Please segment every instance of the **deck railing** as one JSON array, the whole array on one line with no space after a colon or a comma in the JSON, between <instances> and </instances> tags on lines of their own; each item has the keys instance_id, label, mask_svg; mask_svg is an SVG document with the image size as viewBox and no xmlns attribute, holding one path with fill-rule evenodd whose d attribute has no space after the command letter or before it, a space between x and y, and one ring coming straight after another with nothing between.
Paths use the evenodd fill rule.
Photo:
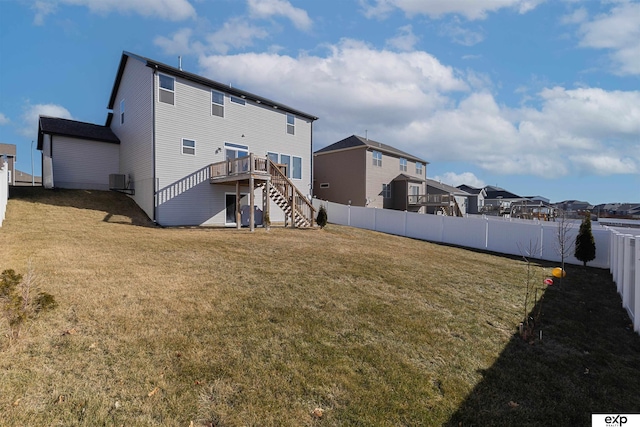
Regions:
<instances>
[{"instance_id":1,"label":"deck railing","mask_svg":"<svg viewBox=\"0 0 640 427\"><path fill-rule=\"evenodd\" d=\"M448 205L451 201L452 197L447 194L428 194L424 195L408 195L408 201L409 205Z\"/></svg>"},{"instance_id":2,"label":"deck railing","mask_svg":"<svg viewBox=\"0 0 640 427\"><path fill-rule=\"evenodd\" d=\"M250 173L261 173L268 174L267 163L267 159L255 156L252 153L247 156L233 159L228 159L224 161L215 163L210 165L211 178L221 177L225 177Z\"/></svg>"}]
</instances>

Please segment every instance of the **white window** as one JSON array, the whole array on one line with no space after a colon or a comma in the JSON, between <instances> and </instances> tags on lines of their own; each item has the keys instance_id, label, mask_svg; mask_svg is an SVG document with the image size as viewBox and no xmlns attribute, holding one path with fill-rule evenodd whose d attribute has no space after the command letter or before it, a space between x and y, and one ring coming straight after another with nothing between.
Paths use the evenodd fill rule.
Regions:
<instances>
[{"instance_id":1,"label":"white window","mask_svg":"<svg viewBox=\"0 0 640 427\"><path fill-rule=\"evenodd\" d=\"M279 154L277 153L271 152L267 152L267 156L273 163L278 164L279 162Z\"/></svg>"},{"instance_id":2,"label":"white window","mask_svg":"<svg viewBox=\"0 0 640 427\"><path fill-rule=\"evenodd\" d=\"M294 135L295 133L295 119L294 115L290 114L287 114L286 119L287 117L287 133L291 135Z\"/></svg>"},{"instance_id":3,"label":"white window","mask_svg":"<svg viewBox=\"0 0 640 427\"><path fill-rule=\"evenodd\" d=\"M407 159L403 158L400 158L400 171L407 171Z\"/></svg>"},{"instance_id":4,"label":"white window","mask_svg":"<svg viewBox=\"0 0 640 427\"><path fill-rule=\"evenodd\" d=\"M235 159L248 156L249 155L248 146L244 145L236 144L225 142L225 157L232 160Z\"/></svg>"},{"instance_id":5,"label":"white window","mask_svg":"<svg viewBox=\"0 0 640 427\"><path fill-rule=\"evenodd\" d=\"M123 98L120 103L120 124L124 124L124 123L125 115L124 117L125 111L125 101Z\"/></svg>"},{"instance_id":6,"label":"white window","mask_svg":"<svg viewBox=\"0 0 640 427\"><path fill-rule=\"evenodd\" d=\"M382 166L382 153L374 150L372 153L373 157L373 165L376 166Z\"/></svg>"},{"instance_id":7,"label":"white window","mask_svg":"<svg viewBox=\"0 0 640 427\"><path fill-rule=\"evenodd\" d=\"M416 174L422 176L423 174L423 164L420 162L416 162Z\"/></svg>"},{"instance_id":8,"label":"white window","mask_svg":"<svg viewBox=\"0 0 640 427\"><path fill-rule=\"evenodd\" d=\"M284 165L286 165L286 176L290 178L291 176L291 157L290 155L282 154L280 157L280 163Z\"/></svg>"},{"instance_id":9,"label":"white window","mask_svg":"<svg viewBox=\"0 0 640 427\"><path fill-rule=\"evenodd\" d=\"M391 198L391 185L389 184L382 184L382 194L383 198Z\"/></svg>"},{"instance_id":10,"label":"white window","mask_svg":"<svg viewBox=\"0 0 640 427\"><path fill-rule=\"evenodd\" d=\"M294 156L293 157L293 161L292 166L291 177L294 179L302 179L302 158Z\"/></svg>"},{"instance_id":11,"label":"white window","mask_svg":"<svg viewBox=\"0 0 640 427\"><path fill-rule=\"evenodd\" d=\"M230 96L230 101L237 104L241 105L245 105L246 103L246 101L242 98L234 96Z\"/></svg>"},{"instance_id":12,"label":"white window","mask_svg":"<svg viewBox=\"0 0 640 427\"><path fill-rule=\"evenodd\" d=\"M224 94L220 92L215 91L211 90L212 100L212 115L222 117L224 117Z\"/></svg>"},{"instance_id":13,"label":"white window","mask_svg":"<svg viewBox=\"0 0 640 427\"><path fill-rule=\"evenodd\" d=\"M196 144L195 140L185 139L183 137L182 142L182 154L191 155L195 155L195 150Z\"/></svg>"},{"instance_id":14,"label":"white window","mask_svg":"<svg viewBox=\"0 0 640 427\"><path fill-rule=\"evenodd\" d=\"M163 74L159 74L159 101L165 103L169 104L174 105L175 99L175 78Z\"/></svg>"}]
</instances>

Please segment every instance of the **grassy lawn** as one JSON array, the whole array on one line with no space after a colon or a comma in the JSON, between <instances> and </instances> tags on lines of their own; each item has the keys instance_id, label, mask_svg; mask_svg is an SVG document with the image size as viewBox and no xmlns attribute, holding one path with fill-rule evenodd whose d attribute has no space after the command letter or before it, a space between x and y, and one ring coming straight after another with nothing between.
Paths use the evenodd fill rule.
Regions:
<instances>
[{"instance_id":1,"label":"grassy lawn","mask_svg":"<svg viewBox=\"0 0 640 427\"><path fill-rule=\"evenodd\" d=\"M21 190L10 199L5 222L0 231L0 270L11 268L25 274L30 263L42 289L54 295L60 306L36 318L13 345L0 335L0 425L202 426L407 425L590 425L591 412L640 412L640 337L634 333L607 270L571 267L561 289L549 288L543 297L542 340L529 345L517 336L517 325L523 319L526 266L521 260L333 225L321 230L257 229L255 233L239 230L152 227L126 196L111 192ZM536 285L553 265L534 265ZM8 335L7 324L1 323L2 333Z\"/></svg>"}]
</instances>

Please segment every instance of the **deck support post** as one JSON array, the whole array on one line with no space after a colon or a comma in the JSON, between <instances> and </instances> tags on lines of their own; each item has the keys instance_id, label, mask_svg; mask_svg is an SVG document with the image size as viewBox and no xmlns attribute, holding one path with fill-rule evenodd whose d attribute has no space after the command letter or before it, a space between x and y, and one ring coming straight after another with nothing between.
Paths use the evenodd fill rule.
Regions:
<instances>
[{"instance_id":1,"label":"deck support post","mask_svg":"<svg viewBox=\"0 0 640 427\"><path fill-rule=\"evenodd\" d=\"M241 200L240 195L240 182L236 180L236 228L239 230L241 227L241 213L240 204Z\"/></svg>"},{"instance_id":2,"label":"deck support post","mask_svg":"<svg viewBox=\"0 0 640 427\"><path fill-rule=\"evenodd\" d=\"M249 178L249 186L250 192L249 196L250 202L250 215L249 213L250 221L250 231L254 233L255 227L255 211L254 206L255 202L254 183L254 178L252 173Z\"/></svg>"}]
</instances>

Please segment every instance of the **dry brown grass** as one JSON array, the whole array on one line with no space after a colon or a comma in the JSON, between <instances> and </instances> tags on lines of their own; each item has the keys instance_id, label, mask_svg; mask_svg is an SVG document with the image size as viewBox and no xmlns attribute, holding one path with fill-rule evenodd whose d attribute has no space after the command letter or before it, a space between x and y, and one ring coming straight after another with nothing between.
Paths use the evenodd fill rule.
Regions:
<instances>
[{"instance_id":1,"label":"dry brown grass","mask_svg":"<svg viewBox=\"0 0 640 427\"><path fill-rule=\"evenodd\" d=\"M523 308L525 268L518 260L332 225L323 230L259 229L255 232L215 229L163 229L150 226L125 196L109 192L42 191L17 193L9 203L6 221L0 231L0 267L24 272L30 259L40 280L41 289L54 295L60 307L40 317L14 346L3 345L0 355L0 425L190 425L242 426L252 425L438 425L448 422L512 338ZM320 419L312 413L316 407L324 411Z\"/></svg>"}]
</instances>

